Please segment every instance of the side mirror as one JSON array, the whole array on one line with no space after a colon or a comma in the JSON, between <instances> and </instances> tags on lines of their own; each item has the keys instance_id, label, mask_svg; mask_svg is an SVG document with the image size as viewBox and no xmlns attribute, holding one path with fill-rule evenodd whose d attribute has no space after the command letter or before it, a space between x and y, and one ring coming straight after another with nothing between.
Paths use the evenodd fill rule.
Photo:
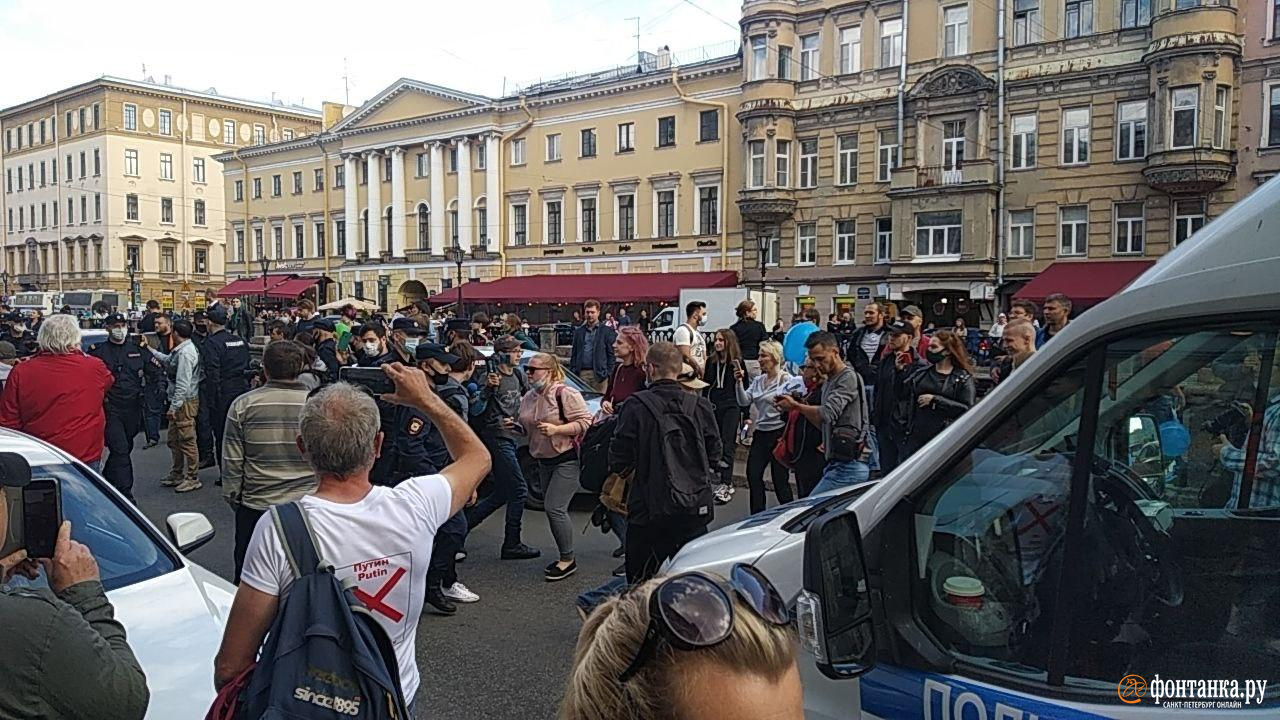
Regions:
<instances>
[{"instance_id":1,"label":"side mirror","mask_svg":"<svg viewBox=\"0 0 1280 720\"><path fill-rule=\"evenodd\" d=\"M850 510L820 519L808 529L805 540L803 589L797 600L796 613L802 643L809 645L821 673L833 679L846 679L859 676L874 667L876 652L873 614L861 534L856 514Z\"/></svg>"},{"instance_id":2,"label":"side mirror","mask_svg":"<svg viewBox=\"0 0 1280 720\"><path fill-rule=\"evenodd\" d=\"M188 554L211 541L215 534L215 529L204 514L193 512L182 512L169 515L166 520L166 524L169 536L171 540L181 553Z\"/></svg>"}]
</instances>

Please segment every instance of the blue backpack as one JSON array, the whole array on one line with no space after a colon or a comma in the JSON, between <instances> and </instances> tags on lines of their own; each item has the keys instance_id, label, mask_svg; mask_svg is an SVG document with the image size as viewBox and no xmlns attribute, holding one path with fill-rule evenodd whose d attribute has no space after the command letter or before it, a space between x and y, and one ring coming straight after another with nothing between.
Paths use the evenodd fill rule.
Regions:
<instances>
[{"instance_id":1,"label":"blue backpack","mask_svg":"<svg viewBox=\"0 0 1280 720\"><path fill-rule=\"evenodd\" d=\"M275 506L270 511L295 579L280 605L241 700L237 717L246 720L286 718L408 718L407 706L402 693L394 648L384 629L335 574L334 568L321 558L309 526L298 502Z\"/></svg>"}]
</instances>

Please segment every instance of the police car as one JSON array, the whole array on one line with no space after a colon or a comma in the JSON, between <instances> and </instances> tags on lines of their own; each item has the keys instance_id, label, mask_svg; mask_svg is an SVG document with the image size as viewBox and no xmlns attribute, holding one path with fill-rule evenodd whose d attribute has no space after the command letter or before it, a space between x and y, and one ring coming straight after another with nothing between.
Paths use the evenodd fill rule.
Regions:
<instances>
[{"instance_id":1,"label":"police car","mask_svg":"<svg viewBox=\"0 0 1280 720\"><path fill-rule=\"evenodd\" d=\"M736 562L751 562L770 578L796 610L807 717L1027 720L1034 718L1156 718L1181 708L1191 717L1278 717L1280 707L1280 405L1280 184L1267 184L1167 255L1121 293L1077 318L977 406L884 479L775 508L691 542L670 564L669 571L703 569L725 572Z\"/></svg>"}]
</instances>

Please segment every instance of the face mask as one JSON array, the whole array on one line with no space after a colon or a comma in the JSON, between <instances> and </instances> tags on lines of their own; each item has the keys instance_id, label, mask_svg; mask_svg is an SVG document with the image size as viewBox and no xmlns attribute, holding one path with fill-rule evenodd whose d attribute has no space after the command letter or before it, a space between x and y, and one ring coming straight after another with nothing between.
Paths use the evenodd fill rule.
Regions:
<instances>
[{"instance_id":1,"label":"face mask","mask_svg":"<svg viewBox=\"0 0 1280 720\"><path fill-rule=\"evenodd\" d=\"M420 340L416 338L406 338L404 342L404 346L407 352L411 352L415 351L420 342Z\"/></svg>"},{"instance_id":2,"label":"face mask","mask_svg":"<svg viewBox=\"0 0 1280 720\"><path fill-rule=\"evenodd\" d=\"M541 391L546 387L548 383L544 378L540 380L530 380L530 386L535 390Z\"/></svg>"},{"instance_id":3,"label":"face mask","mask_svg":"<svg viewBox=\"0 0 1280 720\"><path fill-rule=\"evenodd\" d=\"M449 379L448 374L442 374L440 375L435 375L431 376L432 382L437 385L442 385L447 383Z\"/></svg>"},{"instance_id":4,"label":"face mask","mask_svg":"<svg viewBox=\"0 0 1280 720\"><path fill-rule=\"evenodd\" d=\"M935 364L939 362L947 356L946 351L934 351L931 349L926 351L926 357L928 361Z\"/></svg>"},{"instance_id":5,"label":"face mask","mask_svg":"<svg viewBox=\"0 0 1280 720\"><path fill-rule=\"evenodd\" d=\"M127 329L122 327L114 327L109 330L110 339L116 342L123 342L127 336Z\"/></svg>"},{"instance_id":6,"label":"face mask","mask_svg":"<svg viewBox=\"0 0 1280 720\"><path fill-rule=\"evenodd\" d=\"M371 356L379 354L379 344L376 342L364 342L364 350L366 354Z\"/></svg>"}]
</instances>

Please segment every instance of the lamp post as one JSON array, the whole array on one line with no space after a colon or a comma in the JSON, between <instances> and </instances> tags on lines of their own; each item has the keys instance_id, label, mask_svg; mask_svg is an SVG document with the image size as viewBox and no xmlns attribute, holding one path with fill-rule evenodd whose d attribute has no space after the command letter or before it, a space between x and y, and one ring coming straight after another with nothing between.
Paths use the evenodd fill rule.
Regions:
<instances>
[{"instance_id":1,"label":"lamp post","mask_svg":"<svg viewBox=\"0 0 1280 720\"><path fill-rule=\"evenodd\" d=\"M765 291L765 284L767 272L767 266L770 253L771 244L771 239L765 235L757 235L757 244L760 273L760 289L762 296Z\"/></svg>"},{"instance_id":2,"label":"lamp post","mask_svg":"<svg viewBox=\"0 0 1280 720\"><path fill-rule=\"evenodd\" d=\"M3 283L4 295L7 297L9 294L9 283L10 275L6 268L6 270L0 271L0 279Z\"/></svg>"},{"instance_id":3,"label":"lamp post","mask_svg":"<svg viewBox=\"0 0 1280 720\"><path fill-rule=\"evenodd\" d=\"M130 316L134 312L136 300L135 301L136 281L136 268L134 263L130 262L127 266L127 270L129 278L129 308Z\"/></svg>"},{"instance_id":4,"label":"lamp post","mask_svg":"<svg viewBox=\"0 0 1280 720\"><path fill-rule=\"evenodd\" d=\"M264 256L259 258L259 264L262 272L263 290L264 299L267 291L267 274L270 266L271 260Z\"/></svg>"},{"instance_id":5,"label":"lamp post","mask_svg":"<svg viewBox=\"0 0 1280 720\"><path fill-rule=\"evenodd\" d=\"M465 309L463 303L463 266L466 255L465 251L456 243L447 250L448 259L456 264L457 270L457 297L458 317L465 317Z\"/></svg>"}]
</instances>

